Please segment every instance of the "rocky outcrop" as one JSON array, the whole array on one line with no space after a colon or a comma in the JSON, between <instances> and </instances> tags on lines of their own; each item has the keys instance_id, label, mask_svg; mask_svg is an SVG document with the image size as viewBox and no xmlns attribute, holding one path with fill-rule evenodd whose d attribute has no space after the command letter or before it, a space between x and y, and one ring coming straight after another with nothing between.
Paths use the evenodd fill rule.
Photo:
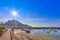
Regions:
<instances>
[{"instance_id":1,"label":"rocky outcrop","mask_svg":"<svg viewBox=\"0 0 60 40\"><path fill-rule=\"evenodd\" d=\"M30 28L31 26L23 24L18 21L14 20L7 20L9 21L5 22L4 26L5 24L5 27L11 27L22 28Z\"/></svg>"}]
</instances>

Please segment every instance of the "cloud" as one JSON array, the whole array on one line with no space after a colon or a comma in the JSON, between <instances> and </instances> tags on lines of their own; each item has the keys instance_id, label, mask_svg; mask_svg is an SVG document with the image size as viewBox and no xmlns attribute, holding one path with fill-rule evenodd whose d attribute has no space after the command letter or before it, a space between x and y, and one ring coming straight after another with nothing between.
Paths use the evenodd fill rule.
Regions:
<instances>
[{"instance_id":1,"label":"cloud","mask_svg":"<svg viewBox=\"0 0 60 40\"><path fill-rule=\"evenodd\" d=\"M60 18L26 18L26 22L27 21L29 22L27 23L34 27L53 27L51 26L59 27L60 25Z\"/></svg>"},{"instance_id":2,"label":"cloud","mask_svg":"<svg viewBox=\"0 0 60 40\"><path fill-rule=\"evenodd\" d=\"M27 21L44 21L48 19L45 18L26 18Z\"/></svg>"},{"instance_id":3,"label":"cloud","mask_svg":"<svg viewBox=\"0 0 60 40\"><path fill-rule=\"evenodd\" d=\"M4 23L8 21L8 20L12 20L13 19L5 18L4 19L0 19L0 22L4 22Z\"/></svg>"},{"instance_id":4,"label":"cloud","mask_svg":"<svg viewBox=\"0 0 60 40\"><path fill-rule=\"evenodd\" d=\"M8 10L8 7L4 7L5 10Z\"/></svg>"}]
</instances>

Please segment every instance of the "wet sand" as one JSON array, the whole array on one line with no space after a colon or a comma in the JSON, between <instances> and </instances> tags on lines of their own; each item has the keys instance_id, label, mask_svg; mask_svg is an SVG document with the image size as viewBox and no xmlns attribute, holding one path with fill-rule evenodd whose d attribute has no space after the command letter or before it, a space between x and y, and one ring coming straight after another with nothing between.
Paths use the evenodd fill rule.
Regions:
<instances>
[{"instance_id":1,"label":"wet sand","mask_svg":"<svg viewBox=\"0 0 60 40\"><path fill-rule=\"evenodd\" d=\"M48 37L42 35L38 36L31 36L27 33L25 31L21 31L19 28L19 30L15 30L14 32L17 37L22 40L58 40L60 39L55 39L48 36Z\"/></svg>"},{"instance_id":2,"label":"wet sand","mask_svg":"<svg viewBox=\"0 0 60 40\"><path fill-rule=\"evenodd\" d=\"M2 36L4 37L0 37L0 40L11 40L12 37L12 40L59 40L60 38L56 37L57 38L53 38L49 36L45 36L41 35L37 36L38 35L32 36L30 36L28 32L27 34L26 32L19 29L15 29L14 31L9 30Z\"/></svg>"}]
</instances>

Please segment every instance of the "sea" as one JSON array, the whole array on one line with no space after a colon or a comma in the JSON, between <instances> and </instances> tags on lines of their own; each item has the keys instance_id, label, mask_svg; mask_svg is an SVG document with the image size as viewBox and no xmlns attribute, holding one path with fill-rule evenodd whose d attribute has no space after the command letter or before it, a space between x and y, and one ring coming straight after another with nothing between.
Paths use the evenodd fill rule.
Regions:
<instances>
[{"instance_id":1,"label":"sea","mask_svg":"<svg viewBox=\"0 0 60 40\"><path fill-rule=\"evenodd\" d=\"M60 40L60 30L56 29L33 29L29 32L32 32L28 34L35 40Z\"/></svg>"}]
</instances>

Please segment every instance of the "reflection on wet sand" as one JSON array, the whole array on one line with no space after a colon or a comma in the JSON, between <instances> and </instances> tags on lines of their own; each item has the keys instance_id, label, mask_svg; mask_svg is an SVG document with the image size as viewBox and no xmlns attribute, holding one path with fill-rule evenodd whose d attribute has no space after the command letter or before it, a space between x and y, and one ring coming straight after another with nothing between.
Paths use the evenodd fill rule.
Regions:
<instances>
[{"instance_id":1,"label":"reflection on wet sand","mask_svg":"<svg viewBox=\"0 0 60 40\"><path fill-rule=\"evenodd\" d=\"M59 40L60 38L60 34L59 36L60 32L59 30L32 30L30 34L33 39L34 40Z\"/></svg>"}]
</instances>

